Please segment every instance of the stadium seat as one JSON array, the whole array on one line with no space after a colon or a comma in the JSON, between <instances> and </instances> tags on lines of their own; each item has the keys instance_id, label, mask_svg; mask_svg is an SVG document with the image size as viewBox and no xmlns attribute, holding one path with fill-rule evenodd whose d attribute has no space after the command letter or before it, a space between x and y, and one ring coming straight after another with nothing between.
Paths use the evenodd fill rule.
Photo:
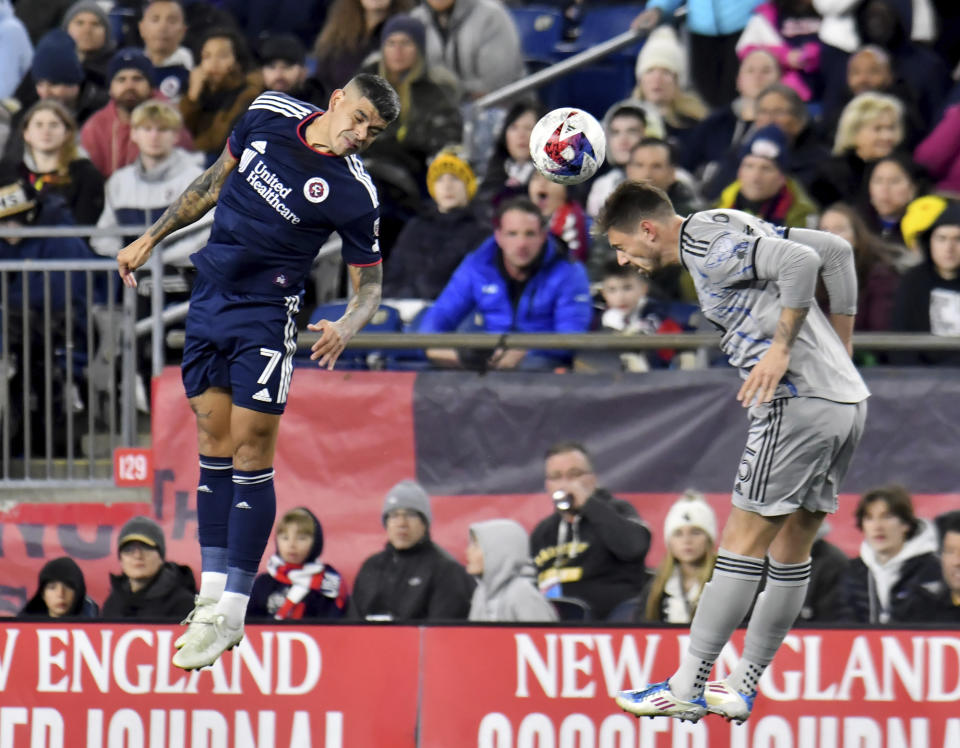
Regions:
<instances>
[{"instance_id":1,"label":"stadium seat","mask_svg":"<svg viewBox=\"0 0 960 748\"><path fill-rule=\"evenodd\" d=\"M338 359L337 367L343 369L357 369L382 368L386 358L386 351L369 349L347 348ZM401 333L402 323L398 309L385 305L381 305L371 320L358 334L392 332ZM343 315L347 307L347 302L335 302L317 306L310 315L309 321L312 325L322 319L335 320ZM310 359L310 349L298 349L293 360L296 366L316 365Z\"/></svg>"},{"instance_id":2,"label":"stadium seat","mask_svg":"<svg viewBox=\"0 0 960 748\"><path fill-rule=\"evenodd\" d=\"M591 621L593 617L591 608L586 602L578 598L566 597L547 598L553 606L558 616L561 621Z\"/></svg>"},{"instance_id":3,"label":"stadium seat","mask_svg":"<svg viewBox=\"0 0 960 748\"><path fill-rule=\"evenodd\" d=\"M563 37L564 18L561 10L555 7L543 6L510 7L510 12L519 33L523 55L529 67L536 70L558 60L555 49Z\"/></svg>"},{"instance_id":4,"label":"stadium seat","mask_svg":"<svg viewBox=\"0 0 960 748\"><path fill-rule=\"evenodd\" d=\"M632 21L644 8L644 4L629 4L625 5L603 5L594 7L588 6L584 10L576 41L560 44L561 50L568 52L578 52L604 42L628 29ZM615 53L611 57L628 57L634 61L643 43L638 42Z\"/></svg>"}]
</instances>

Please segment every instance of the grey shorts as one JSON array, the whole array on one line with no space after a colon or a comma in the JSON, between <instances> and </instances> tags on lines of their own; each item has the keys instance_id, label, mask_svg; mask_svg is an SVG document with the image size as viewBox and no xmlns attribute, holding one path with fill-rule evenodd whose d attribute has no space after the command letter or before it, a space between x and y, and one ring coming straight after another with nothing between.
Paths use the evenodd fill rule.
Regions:
<instances>
[{"instance_id":1,"label":"grey shorts","mask_svg":"<svg viewBox=\"0 0 960 748\"><path fill-rule=\"evenodd\" d=\"M866 401L854 404L839 403L819 398L796 397L777 400L750 408L751 422L746 445L739 465L733 492L733 504L738 508L765 516L778 516L792 513L800 508L831 513L836 512L838 490L862 435L867 411Z\"/></svg>"}]
</instances>

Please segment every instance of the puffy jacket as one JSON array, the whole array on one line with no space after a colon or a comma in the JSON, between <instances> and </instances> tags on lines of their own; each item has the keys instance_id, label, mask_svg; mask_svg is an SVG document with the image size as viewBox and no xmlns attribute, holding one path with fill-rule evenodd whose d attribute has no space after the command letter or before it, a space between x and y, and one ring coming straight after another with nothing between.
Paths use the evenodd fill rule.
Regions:
<instances>
[{"instance_id":1,"label":"puffy jacket","mask_svg":"<svg viewBox=\"0 0 960 748\"><path fill-rule=\"evenodd\" d=\"M181 620L194 608L194 597L197 592L196 583L192 570L187 566L167 561L147 587L135 592L131 590L129 579L124 575L111 575L111 592L104 604L101 615L105 618L134 618L144 620Z\"/></svg>"},{"instance_id":2,"label":"puffy jacket","mask_svg":"<svg viewBox=\"0 0 960 748\"><path fill-rule=\"evenodd\" d=\"M718 36L736 33L743 30L755 8L761 4L762 0L687 0L687 26L691 32L706 36ZM670 16L683 4L683 0L651 0L647 7L660 9L666 17Z\"/></svg>"},{"instance_id":3,"label":"puffy jacket","mask_svg":"<svg viewBox=\"0 0 960 748\"><path fill-rule=\"evenodd\" d=\"M552 238L548 238L538 267L525 285L516 305L511 302L508 280L501 269L500 250L493 236L463 260L433 306L426 313L420 328L422 333L451 332L474 310L483 315L485 332L500 333L511 331L533 333L587 332L591 317L591 303L586 272L582 265L568 261L559 255ZM570 358L567 352L546 351L539 354L564 359Z\"/></svg>"}]
</instances>

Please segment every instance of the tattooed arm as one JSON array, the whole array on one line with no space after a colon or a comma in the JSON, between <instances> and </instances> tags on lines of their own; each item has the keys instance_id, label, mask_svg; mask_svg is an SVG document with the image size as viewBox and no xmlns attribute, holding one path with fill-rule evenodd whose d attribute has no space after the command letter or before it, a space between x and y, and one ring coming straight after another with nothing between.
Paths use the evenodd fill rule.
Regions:
<instances>
[{"instance_id":1,"label":"tattooed arm","mask_svg":"<svg viewBox=\"0 0 960 748\"><path fill-rule=\"evenodd\" d=\"M351 299L343 316L336 321L322 320L314 324L308 325L308 329L322 333L320 338L312 347L311 360L318 360L318 366L332 370L339 356L345 348L346 344L362 327L368 323L380 305L383 270L382 264L364 267L348 266L351 282L355 293Z\"/></svg>"},{"instance_id":2,"label":"tattooed arm","mask_svg":"<svg viewBox=\"0 0 960 748\"><path fill-rule=\"evenodd\" d=\"M216 204L222 186L230 172L235 168L237 161L230 153L229 147L225 147L218 160L192 182L148 230L148 231L122 250L117 257L119 272L125 285L135 287L136 281L133 272L148 260L154 248L160 241L173 232L192 223L204 215Z\"/></svg>"}]
</instances>

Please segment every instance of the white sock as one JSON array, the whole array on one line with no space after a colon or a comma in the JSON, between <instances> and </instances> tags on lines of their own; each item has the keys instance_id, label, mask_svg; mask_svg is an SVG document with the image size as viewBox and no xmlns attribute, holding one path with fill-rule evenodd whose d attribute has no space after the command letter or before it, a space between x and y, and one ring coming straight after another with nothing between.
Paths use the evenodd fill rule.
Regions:
<instances>
[{"instance_id":1,"label":"white sock","mask_svg":"<svg viewBox=\"0 0 960 748\"><path fill-rule=\"evenodd\" d=\"M224 615L229 625L234 628L242 625L245 619L249 599L249 595L245 595L241 593L224 591L217 604L216 613Z\"/></svg>"},{"instance_id":2,"label":"white sock","mask_svg":"<svg viewBox=\"0 0 960 748\"><path fill-rule=\"evenodd\" d=\"M227 574L222 572L217 572L203 571L201 574L201 581L199 593L199 597L217 601L219 601L224 592L227 578Z\"/></svg>"}]
</instances>

